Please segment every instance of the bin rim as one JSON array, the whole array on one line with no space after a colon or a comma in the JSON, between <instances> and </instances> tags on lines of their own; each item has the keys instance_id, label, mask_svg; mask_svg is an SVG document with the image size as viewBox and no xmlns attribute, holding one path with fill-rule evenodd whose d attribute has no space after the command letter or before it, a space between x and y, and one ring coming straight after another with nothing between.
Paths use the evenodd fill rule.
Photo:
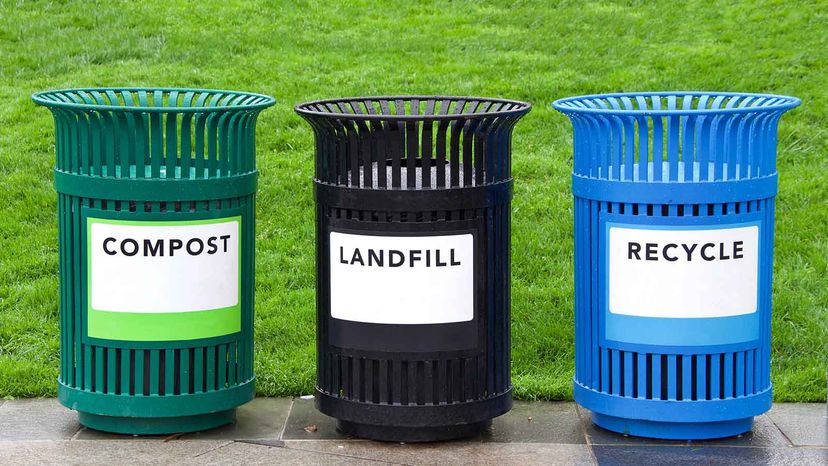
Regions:
<instances>
[{"instance_id":1,"label":"bin rim","mask_svg":"<svg viewBox=\"0 0 828 466\"><path fill-rule=\"evenodd\" d=\"M34 93L31 97L36 104L49 108L91 111L111 111L137 113L209 113L233 111L239 111L260 110L274 105L276 101L273 97L266 95L252 92L201 88L153 87L84 87L82 88L70 88L52 89ZM109 92L154 92L158 91L166 93L177 92L185 94L189 92L198 93L221 94L259 98L261 101L251 104L233 105L176 107L128 105L107 105L60 101L47 98L62 93L95 92L104 93Z\"/></svg>"},{"instance_id":2,"label":"bin rim","mask_svg":"<svg viewBox=\"0 0 828 466\"><path fill-rule=\"evenodd\" d=\"M386 96L361 96L320 99L297 104L294 109L298 115L310 117L320 117L332 119L346 119L354 121L449 121L465 119L475 119L498 116L502 117L521 116L529 112L532 108L531 103L517 100L491 97L468 96L428 95L404 95ZM347 103L358 101L377 101L386 100L392 102L398 100L409 101L416 100L448 100L457 101L462 100L512 104L518 106L511 109L473 113L469 112L449 114L400 115L396 114L370 114L348 113L321 111L308 108L313 105Z\"/></svg>"},{"instance_id":3,"label":"bin rim","mask_svg":"<svg viewBox=\"0 0 828 466\"><path fill-rule=\"evenodd\" d=\"M783 112L799 106L802 101L798 98L781 94L708 91L642 91L640 92L626 92L593 94L574 96L558 99L551 104L554 109L566 114L585 114L627 116L697 116L720 115L748 113L763 113L777 111ZM700 109L696 108L684 109L680 108L672 109L649 109L645 110L637 109L593 108L573 106L573 102L607 98L666 97L673 96L679 98L688 96L693 97L753 97L780 100L769 104L763 103L757 106L725 108L710 108Z\"/></svg>"}]
</instances>

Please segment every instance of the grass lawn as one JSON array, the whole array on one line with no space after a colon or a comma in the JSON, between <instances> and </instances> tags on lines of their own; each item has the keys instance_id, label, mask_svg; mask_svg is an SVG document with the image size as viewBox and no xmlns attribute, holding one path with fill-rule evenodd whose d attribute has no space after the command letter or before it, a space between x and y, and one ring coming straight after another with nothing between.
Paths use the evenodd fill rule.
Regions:
<instances>
[{"instance_id":1,"label":"grass lawn","mask_svg":"<svg viewBox=\"0 0 828 466\"><path fill-rule=\"evenodd\" d=\"M705 2L562 2L557 8L526 1L429 3L396 1L326 2L169 1L165 2L0 2L0 396L54 396L58 364L58 267L55 193L52 186L53 124L50 113L31 104L30 93L49 88L93 86L174 86L248 90L274 95L279 102L259 118L258 161L261 172L258 202L256 332L258 389L262 395L305 395L313 389L315 323L311 130L292 110L295 103L324 97L410 93L500 96L533 102L535 109L517 126L513 148L516 185L513 220L513 378L519 398L564 399L571 397L573 354L571 147L571 124L547 105L560 96L598 92L642 90L731 90L790 94L802 98L803 106L782 118L779 140L780 189L777 206L773 333L773 379L777 401L825 401L828 323L828 2L722 2L713 9Z\"/></svg>"}]
</instances>

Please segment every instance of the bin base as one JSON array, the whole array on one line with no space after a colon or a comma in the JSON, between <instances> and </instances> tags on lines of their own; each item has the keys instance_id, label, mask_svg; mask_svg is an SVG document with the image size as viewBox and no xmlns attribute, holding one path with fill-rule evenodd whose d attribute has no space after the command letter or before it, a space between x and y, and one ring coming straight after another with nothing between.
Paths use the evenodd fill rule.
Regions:
<instances>
[{"instance_id":1,"label":"bin base","mask_svg":"<svg viewBox=\"0 0 828 466\"><path fill-rule=\"evenodd\" d=\"M88 428L112 433L142 435L158 435L193 432L211 429L234 422L236 417L235 408L228 410L205 414L185 416L144 418L107 416L81 412L78 413L80 424Z\"/></svg>"},{"instance_id":2,"label":"bin base","mask_svg":"<svg viewBox=\"0 0 828 466\"><path fill-rule=\"evenodd\" d=\"M404 442L420 442L441 441L473 436L489 428L492 419L509 411L512 406L512 390L481 400L439 405L397 405L361 402L338 398L322 392L317 387L315 399L316 408L321 412L336 419L338 431L351 436L381 441Z\"/></svg>"},{"instance_id":3,"label":"bin base","mask_svg":"<svg viewBox=\"0 0 828 466\"><path fill-rule=\"evenodd\" d=\"M240 384L223 390L164 396L146 396L93 392L66 385L60 381L58 385L58 400L62 405L79 413L79 420L81 424L92 429L122 434L157 435L205 430L231 423L235 420L235 408L253 399L255 391L255 377Z\"/></svg>"},{"instance_id":4,"label":"bin base","mask_svg":"<svg viewBox=\"0 0 828 466\"><path fill-rule=\"evenodd\" d=\"M593 413L592 418L593 423L605 429L622 434L650 438L677 440L701 440L728 437L742 434L751 430L753 425L753 417L725 421L705 422L666 422L624 418L597 413Z\"/></svg>"},{"instance_id":5,"label":"bin base","mask_svg":"<svg viewBox=\"0 0 828 466\"><path fill-rule=\"evenodd\" d=\"M336 420L336 429L343 434L355 437L381 441L405 442L409 443L443 441L471 437L479 434L488 429L493 424L491 420L467 424L444 426L418 427L394 427L383 425L375 425Z\"/></svg>"}]
</instances>

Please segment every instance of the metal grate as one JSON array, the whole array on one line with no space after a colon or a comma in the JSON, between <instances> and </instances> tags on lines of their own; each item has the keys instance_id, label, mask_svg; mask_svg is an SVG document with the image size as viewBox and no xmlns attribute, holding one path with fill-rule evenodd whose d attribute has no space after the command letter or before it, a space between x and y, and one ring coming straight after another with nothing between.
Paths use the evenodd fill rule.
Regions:
<instances>
[{"instance_id":1,"label":"metal grate","mask_svg":"<svg viewBox=\"0 0 828 466\"><path fill-rule=\"evenodd\" d=\"M225 400L253 385L253 302L255 194L257 170L255 160L255 125L259 111L275 103L272 98L257 94L214 90L114 88L57 90L34 94L33 101L50 108L55 120L56 151L55 180L58 196L58 231L60 238L61 396L82 413L92 411L97 415L153 418L156 412L126 412L117 400L132 401L126 398L97 397L103 395L146 397L164 402L158 398L212 393L210 397L193 396L182 400L188 413L215 413L217 407L201 405L202 400ZM197 340L169 341L137 341L93 338L87 335L88 280L87 267L87 218L104 218L131 221L189 221L240 216L241 231L239 241L241 331ZM171 428L163 422L148 425L146 432ZM182 421L176 428L189 429L207 425ZM127 432L137 428L127 422L116 428ZM199 293L179 286L181 293ZM220 414L215 422L228 422ZM226 390L226 398L217 393Z\"/></svg>"},{"instance_id":2,"label":"metal grate","mask_svg":"<svg viewBox=\"0 0 828 466\"><path fill-rule=\"evenodd\" d=\"M142 349L140 343L112 346L100 346L83 343L84 294L79 291L86 283L80 269L85 262L79 243L84 225L81 218L81 208L135 212L177 212L187 214L243 207L251 217L253 206L248 197L196 202L134 202L79 198L61 194L59 198L59 231L67 245L61 265L61 354L60 381L65 385L88 391L122 395L173 395L204 392L228 388L253 379L252 338L242 337L222 344L163 349ZM243 332L252 332L252 315L243 312L242 319ZM253 241L251 229L245 232L245 241ZM78 273L68 273L69 266L76 269ZM252 274L252 264L245 265ZM252 296L246 296L244 300L252 300Z\"/></svg>"},{"instance_id":3,"label":"metal grate","mask_svg":"<svg viewBox=\"0 0 828 466\"><path fill-rule=\"evenodd\" d=\"M324 183L370 189L422 189L486 185L509 179L511 175L510 151L512 130L518 119L530 109L529 104L499 99L413 96L401 98L370 97L310 102L296 107L296 111L310 123L316 134L316 179Z\"/></svg>"},{"instance_id":4,"label":"metal grate","mask_svg":"<svg viewBox=\"0 0 828 466\"><path fill-rule=\"evenodd\" d=\"M643 93L577 97L556 101L556 108L571 117L574 130L574 174L590 178L638 182L684 181L691 182L738 180L767 176L776 173L776 142L778 122L784 112L798 105L798 99L784 96L723 93Z\"/></svg>"},{"instance_id":5,"label":"metal grate","mask_svg":"<svg viewBox=\"0 0 828 466\"><path fill-rule=\"evenodd\" d=\"M777 189L776 147L778 122L785 112L800 104L797 98L773 95L709 92L651 92L584 96L561 99L552 105L569 117L573 125L574 164L573 175L575 238L576 399L594 412L593 421L613 431L663 438L706 438L738 434L750 429L752 416L768 409L771 394L770 367L770 333L774 200ZM668 229L717 231L747 225L755 226L756 283L737 292L756 293L756 307L743 314L720 313L721 319L701 327L694 318L670 318L680 316L676 303L664 303L663 314L638 315L608 332L617 316L609 313L612 273L609 253L610 229L617 225L651 231ZM732 273L732 269L713 268L671 276L669 285L702 292L713 288L724 294L734 292L715 281L716 273ZM651 283L625 281L634 293L647 293L667 284L651 272L647 278ZM726 334L738 326L750 331L732 340ZM715 326L721 333L706 339L698 337ZM663 338L647 338L654 328L666 333ZM683 403L655 403L651 401L667 401ZM690 317L706 317L702 312Z\"/></svg>"},{"instance_id":6,"label":"metal grate","mask_svg":"<svg viewBox=\"0 0 828 466\"><path fill-rule=\"evenodd\" d=\"M410 425L416 407L417 425L425 429L481 423L508 410L511 405L510 352L510 291L511 135L516 122L531 109L527 103L497 99L464 97L411 96L407 97L363 97L312 102L297 106L295 110L313 126L316 141L317 267L317 388L322 411L341 420L374 425ZM414 326L375 326L337 320L330 315L330 278L329 234L337 229L371 235L453 234L475 232L475 290L474 317L471 321ZM425 335L440 335L438 343L398 345L393 348L374 348L363 341L389 332L408 342L421 341ZM397 292L415 295L429 293L428 283L409 283ZM467 337L463 342L446 341L447 329ZM404 438L409 434L400 432L379 437ZM368 283L358 291L369 295L373 290ZM443 350L429 345L444 345Z\"/></svg>"},{"instance_id":7,"label":"metal grate","mask_svg":"<svg viewBox=\"0 0 828 466\"><path fill-rule=\"evenodd\" d=\"M201 179L233 176L255 171L255 151L254 136L256 119L261 108L272 105L273 100L261 95L222 91L101 89L53 91L36 94L33 100L52 109L56 125L56 169L62 172L100 177L124 179Z\"/></svg>"},{"instance_id":8,"label":"metal grate","mask_svg":"<svg viewBox=\"0 0 828 466\"><path fill-rule=\"evenodd\" d=\"M769 327L762 331L762 339L757 347L743 351L710 353L703 347L692 353L641 353L600 346L598 334L600 308L581 298L576 305L578 351L576 357L576 380L588 387L609 394L638 398L669 400L705 400L733 398L761 392L770 387L769 364ZM734 203L677 205L627 204L576 199L576 214L591 232L600 229L598 215L601 211L626 215L656 217L679 216L709 216L724 217L754 212L769 216L773 199ZM590 249L579 243L576 253L576 273L590 274L591 264L598 264L597 244ZM579 280L580 296L590 296L598 292L596 283L584 276ZM770 295L761 297L759 305L763 312L770 312Z\"/></svg>"},{"instance_id":9,"label":"metal grate","mask_svg":"<svg viewBox=\"0 0 828 466\"><path fill-rule=\"evenodd\" d=\"M492 228L490 234L481 240L487 247L486 264L489 290L481 307L485 313L478 316L486 322L486 336L484 344L478 351L424 354L408 353L399 354L387 353L381 358L368 352L326 345L329 330L326 318L320 318L317 323L319 336L317 371L317 384L319 389L329 395L353 401L394 404L439 404L481 400L506 392L511 388L510 367L510 292L508 279L510 267L507 238L510 227L509 203L487 208L449 211L384 212L322 207L326 219L337 218L352 219L368 222L426 223L484 218ZM320 264L319 277L326 277L328 273L325 264ZM318 298L325 310L327 297L320 291Z\"/></svg>"}]
</instances>

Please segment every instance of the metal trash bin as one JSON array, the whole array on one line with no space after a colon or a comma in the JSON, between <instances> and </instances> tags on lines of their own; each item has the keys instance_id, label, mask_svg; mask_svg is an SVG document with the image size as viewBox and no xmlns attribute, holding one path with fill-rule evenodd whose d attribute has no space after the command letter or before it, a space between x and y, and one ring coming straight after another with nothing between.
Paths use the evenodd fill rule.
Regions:
<instances>
[{"instance_id":1,"label":"metal trash bin","mask_svg":"<svg viewBox=\"0 0 828 466\"><path fill-rule=\"evenodd\" d=\"M320 411L337 419L338 430L359 437L397 441L431 441L472 435L488 427L492 418L507 412L512 406L510 372L510 266L511 132L516 122L532 108L528 103L489 98L412 96L333 99L298 105L295 110L313 126L316 141L317 347L316 406Z\"/></svg>"},{"instance_id":2,"label":"metal trash bin","mask_svg":"<svg viewBox=\"0 0 828 466\"><path fill-rule=\"evenodd\" d=\"M134 434L158 434L204 430L234 421L235 408L254 397L253 350L254 211L257 171L255 161L255 125L258 112L274 103L273 98L255 94L213 90L110 88L57 90L33 94L33 101L52 110L56 126L56 153L55 184L58 195L61 349L58 395L60 403L79 412L79 423L98 430Z\"/></svg>"},{"instance_id":3,"label":"metal trash bin","mask_svg":"<svg viewBox=\"0 0 828 466\"><path fill-rule=\"evenodd\" d=\"M801 103L794 97L731 93L669 92L594 95L560 99L552 105L570 118L574 127L574 167L571 186L574 193L576 362L573 393L577 402L593 412L593 422L603 428L631 435L672 439L702 439L735 435L751 430L753 418L771 407L770 354L771 286L775 195L777 191L776 149L777 125L783 113Z\"/></svg>"}]
</instances>

